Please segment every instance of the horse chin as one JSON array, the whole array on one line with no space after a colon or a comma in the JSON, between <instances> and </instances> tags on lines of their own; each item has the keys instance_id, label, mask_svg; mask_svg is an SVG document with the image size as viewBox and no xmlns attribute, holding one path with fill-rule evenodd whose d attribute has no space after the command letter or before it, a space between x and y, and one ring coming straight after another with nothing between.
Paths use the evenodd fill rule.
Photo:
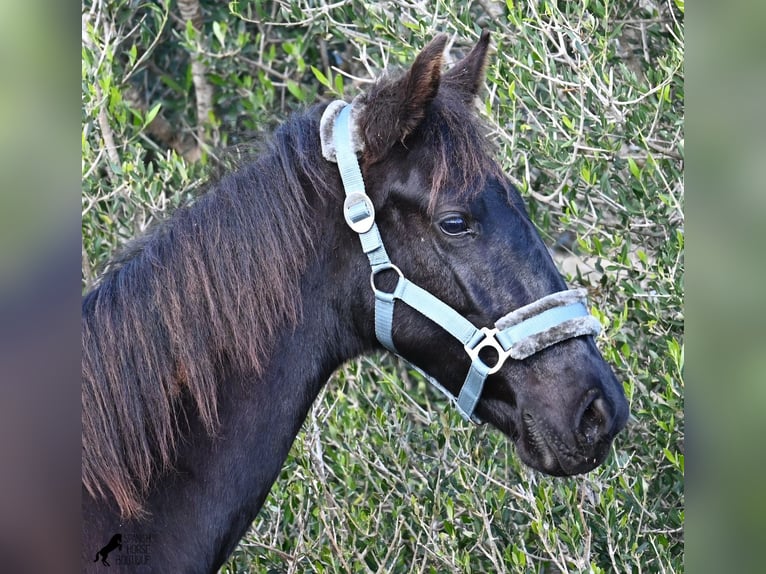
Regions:
<instances>
[{"instance_id":1,"label":"horse chin","mask_svg":"<svg viewBox=\"0 0 766 574\"><path fill-rule=\"evenodd\" d=\"M575 445L571 445L566 441L541 419L528 412L523 412L520 432L516 433L518 438L514 441L520 458L528 466L551 476L570 476L587 473L601 465L608 455L611 440L606 440L582 450Z\"/></svg>"},{"instance_id":2,"label":"horse chin","mask_svg":"<svg viewBox=\"0 0 766 574\"><path fill-rule=\"evenodd\" d=\"M548 424L540 417L533 414L529 411L510 413L508 408L498 409L499 402L491 401L494 408L482 409L485 420L500 430L513 442L519 457L524 464L547 475L556 476L570 476L587 473L601 465L606 460L612 440L608 439L582 447L565 440Z\"/></svg>"}]
</instances>

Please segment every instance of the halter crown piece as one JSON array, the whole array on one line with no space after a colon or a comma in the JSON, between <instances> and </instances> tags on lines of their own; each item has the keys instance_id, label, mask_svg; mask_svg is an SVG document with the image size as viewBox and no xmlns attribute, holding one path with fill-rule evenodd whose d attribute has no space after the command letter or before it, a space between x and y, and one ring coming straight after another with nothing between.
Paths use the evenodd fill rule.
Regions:
<instances>
[{"instance_id":1,"label":"halter crown piece","mask_svg":"<svg viewBox=\"0 0 766 574\"><path fill-rule=\"evenodd\" d=\"M508 358L521 360L563 340L584 335L597 335L600 331L600 322L589 313L585 305L585 289L567 290L548 295L514 311L497 320L494 327L477 327L444 302L404 277L400 269L390 261L376 223L373 203L366 193L356 153L363 150L363 142L353 122L354 107L340 100L330 104L322 116L320 127L323 155L329 161L337 162L346 197L343 208L344 217L349 227L359 235L363 252L367 255L371 268L371 286L375 299L375 332L380 343L393 353L399 355L393 342L392 331L395 301L399 300L424 315L461 342L472 363L457 398L432 377L413 365L419 371L454 404L464 418L478 424L482 423L474 412L487 377L499 370ZM381 291L375 284L375 275L388 270L398 275L397 283L392 292ZM479 355L486 348L495 349L497 361L490 367Z\"/></svg>"}]
</instances>

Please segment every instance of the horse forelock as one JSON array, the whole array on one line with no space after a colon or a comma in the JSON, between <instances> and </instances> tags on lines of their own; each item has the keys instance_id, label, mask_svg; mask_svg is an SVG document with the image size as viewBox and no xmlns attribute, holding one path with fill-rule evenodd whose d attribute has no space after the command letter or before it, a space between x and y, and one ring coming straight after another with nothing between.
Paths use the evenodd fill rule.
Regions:
<instances>
[{"instance_id":1,"label":"horse forelock","mask_svg":"<svg viewBox=\"0 0 766 574\"><path fill-rule=\"evenodd\" d=\"M328 164L321 158L316 111L295 117L278 127L265 149L253 161L216 181L189 206L183 207L139 241L104 274L97 287L84 297L82 317L83 485L94 498L114 497L123 517L141 516L142 500L155 473L172 465L179 429L182 397L191 403L205 428L213 434L218 423L217 402L220 381L228 371L261 375L281 326L295 323L301 316L300 277L313 250L315 218L310 217L306 185L312 185L315 196L329 193Z\"/></svg>"},{"instance_id":2,"label":"horse forelock","mask_svg":"<svg viewBox=\"0 0 766 574\"><path fill-rule=\"evenodd\" d=\"M421 122L401 144L407 149L416 139L420 148L420 163L430 171L425 175L431 184L428 207L431 212L441 194L448 192L460 198L468 200L483 189L489 178L505 179L502 169L495 159L496 151L488 134L489 130L480 118L475 105L467 101L464 94L450 85L442 83L435 98L428 104ZM380 123L393 125L397 123L396 97L388 88L396 86L402 76L388 75L377 81L371 90L370 99L381 93L392 100L388 106L375 105L376 112L391 116Z\"/></svg>"},{"instance_id":3,"label":"horse forelock","mask_svg":"<svg viewBox=\"0 0 766 574\"><path fill-rule=\"evenodd\" d=\"M447 190L466 200L479 193L490 178L505 179L502 169L495 159L496 154L486 126L479 116L475 105L466 103L463 95L443 84L422 127L426 130L426 139L431 141L435 148L434 161L431 177L432 184L429 208L433 207L440 194Z\"/></svg>"}]
</instances>

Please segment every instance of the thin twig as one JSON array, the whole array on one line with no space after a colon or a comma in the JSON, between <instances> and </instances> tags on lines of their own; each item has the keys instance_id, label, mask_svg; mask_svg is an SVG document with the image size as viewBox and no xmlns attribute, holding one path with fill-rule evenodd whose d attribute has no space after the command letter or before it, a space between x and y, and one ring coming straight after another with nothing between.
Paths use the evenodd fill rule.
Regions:
<instances>
[{"instance_id":1,"label":"thin twig","mask_svg":"<svg viewBox=\"0 0 766 574\"><path fill-rule=\"evenodd\" d=\"M645 140L645 145L654 151L672 158L680 161L684 159L679 153L671 149L665 148L649 140Z\"/></svg>"}]
</instances>

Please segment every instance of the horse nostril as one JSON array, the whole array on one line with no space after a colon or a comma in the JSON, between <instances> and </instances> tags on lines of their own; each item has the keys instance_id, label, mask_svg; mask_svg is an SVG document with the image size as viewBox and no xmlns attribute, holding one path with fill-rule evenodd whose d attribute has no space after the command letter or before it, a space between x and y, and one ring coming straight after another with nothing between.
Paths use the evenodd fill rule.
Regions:
<instances>
[{"instance_id":1,"label":"horse nostril","mask_svg":"<svg viewBox=\"0 0 766 574\"><path fill-rule=\"evenodd\" d=\"M612 416L608 404L599 392L586 405L582 412L577 427L580 436L586 444L593 444L599 441L608 431L611 425L611 420Z\"/></svg>"}]
</instances>

